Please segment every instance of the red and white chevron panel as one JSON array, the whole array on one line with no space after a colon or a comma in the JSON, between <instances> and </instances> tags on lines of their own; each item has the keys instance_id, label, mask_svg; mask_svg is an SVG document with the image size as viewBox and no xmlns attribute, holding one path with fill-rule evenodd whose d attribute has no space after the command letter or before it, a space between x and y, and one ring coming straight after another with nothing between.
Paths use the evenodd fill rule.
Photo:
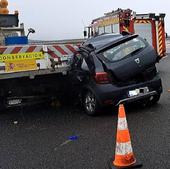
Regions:
<instances>
[{"instance_id":1,"label":"red and white chevron panel","mask_svg":"<svg viewBox=\"0 0 170 169\"><path fill-rule=\"evenodd\" d=\"M64 44L60 44L58 45L47 45L48 53L51 57L56 58L61 58L75 53L76 52L76 48L80 47L78 46L80 45ZM21 53L34 52L38 52L43 51L43 45L27 45L23 46L8 46L0 47L0 54L14 54Z\"/></svg>"},{"instance_id":2,"label":"red and white chevron panel","mask_svg":"<svg viewBox=\"0 0 170 169\"><path fill-rule=\"evenodd\" d=\"M49 45L47 46L48 50L48 53L54 58L62 58L67 56L70 55L74 54L77 50L78 46L79 47L78 45L66 44L61 44L59 45Z\"/></svg>"},{"instance_id":3,"label":"red and white chevron panel","mask_svg":"<svg viewBox=\"0 0 170 169\"><path fill-rule=\"evenodd\" d=\"M22 53L35 52L39 52L43 50L43 46L41 45L30 45L32 46L28 45L23 45L25 46L8 46L0 47L0 54L13 54Z\"/></svg>"}]
</instances>

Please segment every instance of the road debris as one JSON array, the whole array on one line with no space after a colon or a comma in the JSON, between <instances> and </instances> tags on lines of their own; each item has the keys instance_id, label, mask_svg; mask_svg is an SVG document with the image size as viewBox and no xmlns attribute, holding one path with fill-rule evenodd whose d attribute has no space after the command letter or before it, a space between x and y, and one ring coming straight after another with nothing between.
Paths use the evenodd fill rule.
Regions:
<instances>
[{"instance_id":1,"label":"road debris","mask_svg":"<svg viewBox=\"0 0 170 169\"><path fill-rule=\"evenodd\" d=\"M71 140L67 140L61 144L60 143L60 147L61 147L68 144L69 143L73 141Z\"/></svg>"},{"instance_id":2,"label":"road debris","mask_svg":"<svg viewBox=\"0 0 170 169\"><path fill-rule=\"evenodd\" d=\"M51 104L51 106L56 108L61 107L61 104L59 100L54 100Z\"/></svg>"},{"instance_id":3,"label":"road debris","mask_svg":"<svg viewBox=\"0 0 170 169\"><path fill-rule=\"evenodd\" d=\"M77 140L78 138L78 136L70 136L68 140L65 141L57 147L53 149L55 150L53 151L55 151L60 147L62 147L72 142Z\"/></svg>"},{"instance_id":4,"label":"road debris","mask_svg":"<svg viewBox=\"0 0 170 169\"><path fill-rule=\"evenodd\" d=\"M78 136L71 136L68 138L72 141L74 141L78 139Z\"/></svg>"},{"instance_id":5,"label":"road debris","mask_svg":"<svg viewBox=\"0 0 170 169\"><path fill-rule=\"evenodd\" d=\"M16 121L12 122L16 125L18 124L18 121Z\"/></svg>"}]
</instances>

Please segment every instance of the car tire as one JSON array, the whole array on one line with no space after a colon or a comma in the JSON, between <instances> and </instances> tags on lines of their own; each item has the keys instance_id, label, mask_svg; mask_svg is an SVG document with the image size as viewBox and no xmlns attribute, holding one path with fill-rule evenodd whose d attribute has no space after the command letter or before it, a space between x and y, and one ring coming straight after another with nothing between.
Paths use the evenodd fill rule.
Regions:
<instances>
[{"instance_id":1,"label":"car tire","mask_svg":"<svg viewBox=\"0 0 170 169\"><path fill-rule=\"evenodd\" d=\"M159 100L161 95L159 94L154 96L151 96L149 99L148 105L150 106L156 104Z\"/></svg>"},{"instance_id":2,"label":"car tire","mask_svg":"<svg viewBox=\"0 0 170 169\"><path fill-rule=\"evenodd\" d=\"M152 96L143 101L142 104L144 106L151 106L155 104L159 101L160 97L160 94L154 96Z\"/></svg>"},{"instance_id":3,"label":"car tire","mask_svg":"<svg viewBox=\"0 0 170 169\"><path fill-rule=\"evenodd\" d=\"M94 93L90 91L86 91L83 95L82 103L85 111L88 115L93 116L97 115L100 111L100 107L101 108L97 99Z\"/></svg>"}]
</instances>

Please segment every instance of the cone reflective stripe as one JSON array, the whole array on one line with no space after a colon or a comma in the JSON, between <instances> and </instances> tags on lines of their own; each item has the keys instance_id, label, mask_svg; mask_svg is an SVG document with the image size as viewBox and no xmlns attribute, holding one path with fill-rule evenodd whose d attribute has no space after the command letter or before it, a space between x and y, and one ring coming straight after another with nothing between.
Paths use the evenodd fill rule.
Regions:
<instances>
[{"instance_id":1,"label":"cone reflective stripe","mask_svg":"<svg viewBox=\"0 0 170 169\"><path fill-rule=\"evenodd\" d=\"M127 122L126 118L119 118L118 121L118 130L126 130L128 128L127 123Z\"/></svg>"},{"instance_id":2,"label":"cone reflective stripe","mask_svg":"<svg viewBox=\"0 0 170 169\"><path fill-rule=\"evenodd\" d=\"M140 167L143 165L136 165L136 160L134 156L132 147L131 143L130 134L128 128L128 126L126 118L125 110L123 105L122 103L119 107L118 121L117 130L116 143L115 158L113 162L112 163L112 168L122 168L129 167L127 168L136 167Z\"/></svg>"}]
</instances>

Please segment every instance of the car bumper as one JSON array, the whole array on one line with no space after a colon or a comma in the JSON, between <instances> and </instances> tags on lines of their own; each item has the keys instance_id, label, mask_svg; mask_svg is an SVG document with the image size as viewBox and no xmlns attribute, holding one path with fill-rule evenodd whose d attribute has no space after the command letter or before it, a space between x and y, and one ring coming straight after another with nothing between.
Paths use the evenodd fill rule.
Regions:
<instances>
[{"instance_id":1,"label":"car bumper","mask_svg":"<svg viewBox=\"0 0 170 169\"><path fill-rule=\"evenodd\" d=\"M156 95L157 95L159 94L155 91L151 91L153 92L147 92L149 93L142 94L135 96L123 99L118 102L117 105L125 103L128 103L136 101L150 97Z\"/></svg>"},{"instance_id":2,"label":"car bumper","mask_svg":"<svg viewBox=\"0 0 170 169\"><path fill-rule=\"evenodd\" d=\"M162 93L162 83L160 78L157 74L157 76L151 80L146 82L140 83L122 87L119 87L112 84L100 84L93 86L93 88L91 89L95 94L98 101L101 106L108 105L108 104L117 105L121 103L132 102L133 102L147 98L152 97L150 96L158 95ZM129 93L129 91L141 88L145 88L146 87L150 90L146 93L141 93L136 96L130 97L128 93Z\"/></svg>"}]
</instances>

